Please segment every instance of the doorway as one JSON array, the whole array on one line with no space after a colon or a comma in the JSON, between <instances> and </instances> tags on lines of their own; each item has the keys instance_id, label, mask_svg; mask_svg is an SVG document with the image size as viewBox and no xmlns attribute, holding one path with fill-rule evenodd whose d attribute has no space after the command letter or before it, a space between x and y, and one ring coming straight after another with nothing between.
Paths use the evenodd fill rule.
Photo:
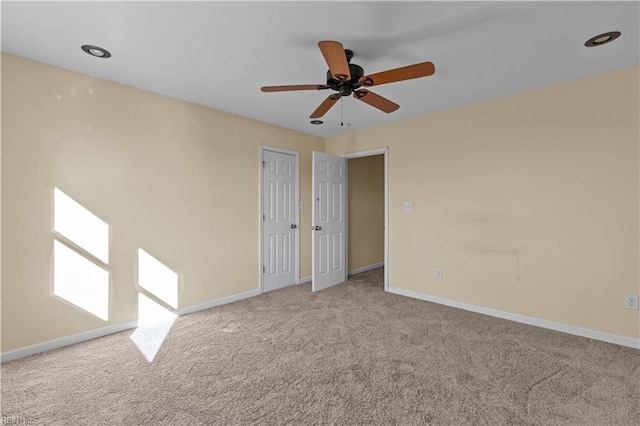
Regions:
<instances>
[{"instance_id":1,"label":"doorway","mask_svg":"<svg viewBox=\"0 0 640 426\"><path fill-rule=\"evenodd\" d=\"M374 270L383 267L384 290L388 292L389 284L388 225L388 147L378 149L351 153L341 155L348 160L347 211L347 260L349 276Z\"/></svg>"},{"instance_id":2,"label":"doorway","mask_svg":"<svg viewBox=\"0 0 640 426\"><path fill-rule=\"evenodd\" d=\"M384 154L378 154L371 156L352 158L347 161L348 167L348 200L347 204L348 226L348 248L347 253L348 273L349 277L371 271L376 271L366 275L383 286L384 248L385 191L384 184Z\"/></svg>"}]
</instances>

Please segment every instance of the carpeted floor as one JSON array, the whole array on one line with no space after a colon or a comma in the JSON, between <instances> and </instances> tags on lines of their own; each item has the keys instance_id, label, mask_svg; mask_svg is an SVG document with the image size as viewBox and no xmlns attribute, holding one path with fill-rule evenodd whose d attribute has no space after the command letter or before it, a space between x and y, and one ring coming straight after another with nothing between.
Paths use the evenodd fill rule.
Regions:
<instances>
[{"instance_id":1,"label":"carpeted floor","mask_svg":"<svg viewBox=\"0 0 640 426\"><path fill-rule=\"evenodd\" d=\"M325 424L470 424L479 425L524 424L625 425L640 424L640 351L542 329L386 293L382 289L381 269L352 277L347 283L313 294L309 284L290 287L239 302L178 318L153 362L148 362L130 339L131 331L125 332L2 365L2 416L33 420L33 424L72 425L144 425Z\"/></svg>"}]
</instances>

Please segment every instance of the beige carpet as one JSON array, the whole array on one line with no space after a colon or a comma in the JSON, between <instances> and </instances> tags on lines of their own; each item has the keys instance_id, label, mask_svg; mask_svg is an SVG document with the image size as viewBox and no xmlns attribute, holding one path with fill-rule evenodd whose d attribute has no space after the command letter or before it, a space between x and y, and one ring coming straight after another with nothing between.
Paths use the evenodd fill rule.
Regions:
<instances>
[{"instance_id":1,"label":"beige carpet","mask_svg":"<svg viewBox=\"0 0 640 426\"><path fill-rule=\"evenodd\" d=\"M31 419L35 424L112 425L155 424L159 425L310 424L471 424L482 425L517 424L640 425L640 351L383 293L381 269L353 277L349 282L319 293L311 293L309 285L294 286L229 305L178 318L154 360L149 364L131 340L129 331L2 365L2 416Z\"/></svg>"}]
</instances>

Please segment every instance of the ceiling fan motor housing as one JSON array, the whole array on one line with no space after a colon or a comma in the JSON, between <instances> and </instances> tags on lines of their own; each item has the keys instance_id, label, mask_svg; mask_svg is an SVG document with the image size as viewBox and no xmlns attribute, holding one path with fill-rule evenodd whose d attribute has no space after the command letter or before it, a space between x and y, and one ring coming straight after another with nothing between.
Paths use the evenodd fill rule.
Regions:
<instances>
[{"instance_id":1,"label":"ceiling fan motor housing","mask_svg":"<svg viewBox=\"0 0 640 426\"><path fill-rule=\"evenodd\" d=\"M351 76L351 80L345 80L335 79L332 74L330 70L327 71L327 85L332 89L338 91L341 96L348 96L352 94L354 90L355 90L362 86L358 82L361 77L364 76L364 72L363 68L358 65L349 63L349 68Z\"/></svg>"}]
</instances>

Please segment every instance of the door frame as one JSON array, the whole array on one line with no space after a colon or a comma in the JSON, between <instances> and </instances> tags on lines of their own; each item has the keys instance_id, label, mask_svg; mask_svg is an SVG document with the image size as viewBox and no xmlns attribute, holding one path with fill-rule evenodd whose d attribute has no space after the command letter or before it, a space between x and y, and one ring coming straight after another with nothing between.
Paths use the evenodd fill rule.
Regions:
<instances>
[{"instance_id":1,"label":"door frame","mask_svg":"<svg viewBox=\"0 0 640 426\"><path fill-rule=\"evenodd\" d=\"M269 151L291 155L295 157L296 170L294 176L294 192L295 222L297 225L297 231L294 237L294 252L295 256L294 265L294 286L300 283L299 269L300 263L300 212L299 191L300 169L300 157L299 152L282 148L264 145L260 145L259 150L258 162L259 180L259 212L258 216L259 228L259 263L258 267L259 277L259 290L260 294L264 293L264 243L263 239L264 235L264 226L263 215L265 214L263 200L264 193L263 182L263 170L264 152Z\"/></svg>"},{"instance_id":2,"label":"door frame","mask_svg":"<svg viewBox=\"0 0 640 426\"><path fill-rule=\"evenodd\" d=\"M389 292L389 198L388 175L388 147L383 147L381 148L368 150L342 154L341 156L348 160L350 159L380 155L384 155L384 290ZM346 253L348 253L348 229L349 225L348 209L347 207L346 228ZM347 203L349 199L348 188L348 180L349 176L348 171L348 162L347 164L347 180L346 191ZM347 274L348 272L348 254L347 255Z\"/></svg>"}]
</instances>

